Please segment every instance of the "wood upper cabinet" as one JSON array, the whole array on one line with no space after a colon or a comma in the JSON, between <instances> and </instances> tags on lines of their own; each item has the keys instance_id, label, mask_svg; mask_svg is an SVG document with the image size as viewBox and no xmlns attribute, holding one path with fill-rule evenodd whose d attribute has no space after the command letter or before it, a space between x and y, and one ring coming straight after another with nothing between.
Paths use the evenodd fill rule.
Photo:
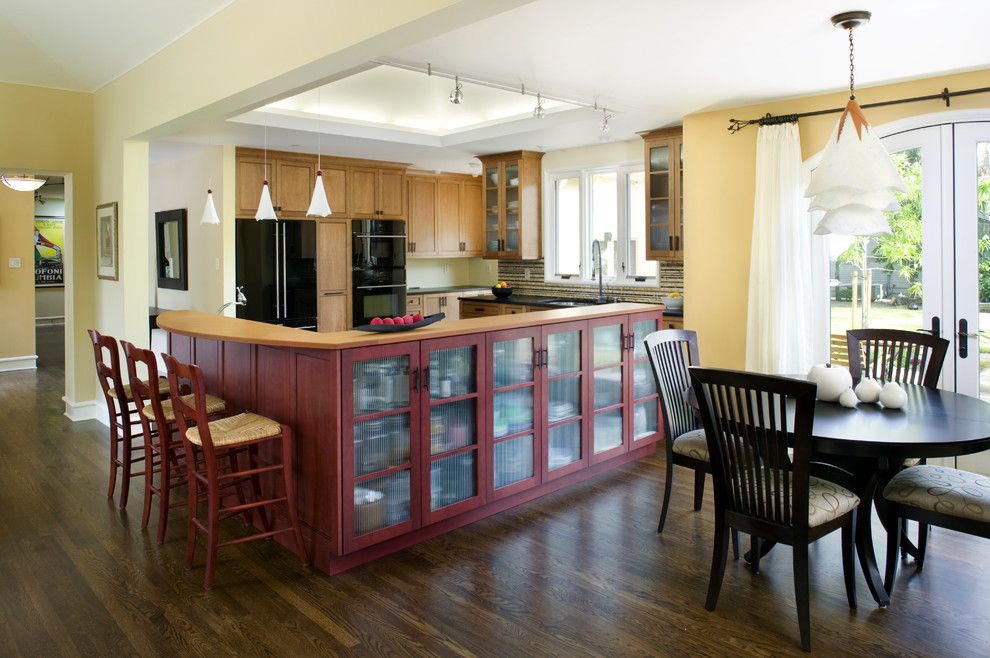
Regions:
<instances>
[{"instance_id":1,"label":"wood upper cabinet","mask_svg":"<svg viewBox=\"0 0 990 658\"><path fill-rule=\"evenodd\" d=\"M643 134L644 144L644 169L646 173L645 189L646 257L652 260L683 260L683 236L684 220L683 197L683 152L682 129L678 127L653 131Z\"/></svg>"},{"instance_id":2,"label":"wood upper cabinet","mask_svg":"<svg viewBox=\"0 0 990 658\"><path fill-rule=\"evenodd\" d=\"M253 149L236 149L236 201L238 218L253 218L256 213L263 181L267 179L277 216L281 219L304 219L311 200L316 178L317 160L316 155L269 151L266 158L263 152ZM330 163L323 167L324 186L333 215L347 215L347 166Z\"/></svg>"},{"instance_id":3,"label":"wood upper cabinet","mask_svg":"<svg viewBox=\"0 0 990 658\"><path fill-rule=\"evenodd\" d=\"M238 151L235 171L236 181L236 215L240 218L253 218L256 214L264 179L269 181L270 191L274 194L275 177L274 173L274 160L268 160L267 167L263 157L243 156Z\"/></svg>"},{"instance_id":4,"label":"wood upper cabinet","mask_svg":"<svg viewBox=\"0 0 990 658\"><path fill-rule=\"evenodd\" d=\"M349 220L335 219L317 222L317 257L318 331L322 332L347 330L351 326L350 257L350 243Z\"/></svg>"},{"instance_id":5,"label":"wood upper cabinet","mask_svg":"<svg viewBox=\"0 0 990 658\"><path fill-rule=\"evenodd\" d=\"M331 165L331 166L322 165L322 176L325 190L332 214L339 216L348 216L347 196L346 192L347 188L347 170L346 166Z\"/></svg>"},{"instance_id":6,"label":"wood upper cabinet","mask_svg":"<svg viewBox=\"0 0 990 658\"><path fill-rule=\"evenodd\" d=\"M484 187L482 205L483 254L484 258L539 259L542 254L541 208L541 167L542 153L527 151L514 152L481 157Z\"/></svg>"},{"instance_id":7,"label":"wood upper cabinet","mask_svg":"<svg viewBox=\"0 0 990 658\"><path fill-rule=\"evenodd\" d=\"M476 178L463 174L445 174L435 175L412 172L407 176L408 200L408 254L410 258L441 258L480 256L482 252L481 237L481 184Z\"/></svg>"},{"instance_id":8,"label":"wood upper cabinet","mask_svg":"<svg viewBox=\"0 0 990 658\"><path fill-rule=\"evenodd\" d=\"M277 185L274 192L273 203L280 218L304 218L309 207L315 182L316 161L309 159L280 159L276 161L276 175Z\"/></svg>"},{"instance_id":9,"label":"wood upper cabinet","mask_svg":"<svg viewBox=\"0 0 990 658\"><path fill-rule=\"evenodd\" d=\"M349 215L356 218L383 219L405 219L405 174L401 168L389 169L359 166L350 167L349 198Z\"/></svg>"}]
</instances>

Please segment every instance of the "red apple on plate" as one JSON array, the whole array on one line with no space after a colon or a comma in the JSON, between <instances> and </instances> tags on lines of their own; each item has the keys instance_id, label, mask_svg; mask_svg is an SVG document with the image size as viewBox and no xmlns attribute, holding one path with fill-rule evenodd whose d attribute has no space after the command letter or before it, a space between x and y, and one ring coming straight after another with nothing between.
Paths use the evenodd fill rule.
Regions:
<instances>
[{"instance_id":1,"label":"red apple on plate","mask_svg":"<svg viewBox=\"0 0 990 658\"><path fill-rule=\"evenodd\" d=\"M383 324L383 319L379 317L375 317L370 321L370 325L374 326Z\"/></svg>"},{"instance_id":2,"label":"red apple on plate","mask_svg":"<svg viewBox=\"0 0 990 658\"><path fill-rule=\"evenodd\" d=\"M397 316L393 318L394 324L398 325L402 325L404 324L402 316Z\"/></svg>"},{"instance_id":3,"label":"red apple on plate","mask_svg":"<svg viewBox=\"0 0 990 658\"><path fill-rule=\"evenodd\" d=\"M422 314L420 313L415 313L412 317L413 322L416 323L421 322L424 318Z\"/></svg>"},{"instance_id":4,"label":"red apple on plate","mask_svg":"<svg viewBox=\"0 0 990 658\"><path fill-rule=\"evenodd\" d=\"M387 317L382 320L382 324L389 325L394 325L395 323L393 319L388 317Z\"/></svg>"},{"instance_id":5,"label":"red apple on plate","mask_svg":"<svg viewBox=\"0 0 990 658\"><path fill-rule=\"evenodd\" d=\"M412 316L408 314L404 316L403 315L402 321L403 319L403 324L407 325L411 325L414 321L413 316Z\"/></svg>"}]
</instances>

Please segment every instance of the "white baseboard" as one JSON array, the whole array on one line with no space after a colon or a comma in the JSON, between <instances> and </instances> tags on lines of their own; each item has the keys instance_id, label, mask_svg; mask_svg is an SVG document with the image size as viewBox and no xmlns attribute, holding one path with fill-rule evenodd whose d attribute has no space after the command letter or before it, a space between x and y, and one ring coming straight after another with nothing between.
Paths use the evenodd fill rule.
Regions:
<instances>
[{"instance_id":1,"label":"white baseboard","mask_svg":"<svg viewBox=\"0 0 990 658\"><path fill-rule=\"evenodd\" d=\"M38 356L36 355L27 355L23 356L0 358L0 372L4 372L21 370L36 369Z\"/></svg>"},{"instance_id":2,"label":"white baseboard","mask_svg":"<svg viewBox=\"0 0 990 658\"><path fill-rule=\"evenodd\" d=\"M96 420L105 426L109 427L109 416L106 407L97 400L93 400L85 402L73 402L64 397L65 409L64 415L72 421L76 422L90 420Z\"/></svg>"}]
</instances>

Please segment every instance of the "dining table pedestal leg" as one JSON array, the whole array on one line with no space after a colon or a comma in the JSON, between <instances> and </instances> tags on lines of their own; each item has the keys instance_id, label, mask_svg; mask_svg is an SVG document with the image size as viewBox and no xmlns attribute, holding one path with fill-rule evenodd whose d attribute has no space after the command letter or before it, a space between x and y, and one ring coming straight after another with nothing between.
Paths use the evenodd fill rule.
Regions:
<instances>
[{"instance_id":1,"label":"dining table pedestal leg","mask_svg":"<svg viewBox=\"0 0 990 658\"><path fill-rule=\"evenodd\" d=\"M878 470L875 460L871 465L864 464L856 471L857 480L863 483L858 494L862 500L858 508L856 534L856 548L861 567L869 589L874 599L881 608L885 608L889 605L890 599L885 589L879 570L876 559L872 530L872 509L879 483L884 479L882 470Z\"/></svg>"}]
</instances>

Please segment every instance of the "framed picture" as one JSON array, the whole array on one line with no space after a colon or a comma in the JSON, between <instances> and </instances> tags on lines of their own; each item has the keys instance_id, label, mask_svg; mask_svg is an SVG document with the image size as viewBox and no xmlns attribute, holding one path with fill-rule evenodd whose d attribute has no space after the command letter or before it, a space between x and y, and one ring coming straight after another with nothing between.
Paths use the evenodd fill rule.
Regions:
<instances>
[{"instance_id":1,"label":"framed picture","mask_svg":"<svg viewBox=\"0 0 990 658\"><path fill-rule=\"evenodd\" d=\"M35 216L34 243L34 255L35 287L60 287L64 285L63 257L64 241L64 217L49 217Z\"/></svg>"},{"instance_id":2,"label":"framed picture","mask_svg":"<svg viewBox=\"0 0 990 658\"><path fill-rule=\"evenodd\" d=\"M97 244L98 249L97 274L99 279L111 280L116 281L119 275L118 256L118 214L116 201L97 206Z\"/></svg>"},{"instance_id":3,"label":"framed picture","mask_svg":"<svg viewBox=\"0 0 990 658\"><path fill-rule=\"evenodd\" d=\"M188 290L187 239L187 209L181 209L171 210L156 212L157 256L157 269L158 287L179 290Z\"/></svg>"}]
</instances>

